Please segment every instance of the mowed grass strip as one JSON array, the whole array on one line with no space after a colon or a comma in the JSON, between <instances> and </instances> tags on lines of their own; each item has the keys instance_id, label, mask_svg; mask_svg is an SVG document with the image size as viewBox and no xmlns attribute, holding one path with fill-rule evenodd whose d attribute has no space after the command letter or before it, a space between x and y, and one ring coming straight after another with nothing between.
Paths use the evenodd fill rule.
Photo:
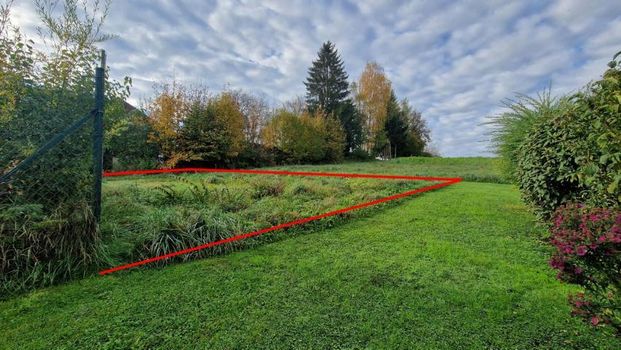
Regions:
<instances>
[{"instance_id":1,"label":"mowed grass strip","mask_svg":"<svg viewBox=\"0 0 621 350\"><path fill-rule=\"evenodd\" d=\"M618 349L621 344L604 331L597 331L570 317L565 295L573 289L558 282L546 264L547 248L536 239L542 233L520 202L518 192L509 185L461 183L441 190L402 200L396 206L336 227L223 256L158 269L140 270L101 278L95 277L35 292L27 296L0 303L0 346L7 348L162 348L283 348L501 348L506 349L543 348L583 348Z\"/></svg>"},{"instance_id":2,"label":"mowed grass strip","mask_svg":"<svg viewBox=\"0 0 621 350\"><path fill-rule=\"evenodd\" d=\"M361 173L387 174L417 176L460 177L465 181L474 182L503 183L509 183L508 179L501 172L501 160L497 158L475 157L448 158L426 157L406 157L382 161L348 162L341 164L303 165L280 167L275 168L297 171L315 171Z\"/></svg>"}]
</instances>

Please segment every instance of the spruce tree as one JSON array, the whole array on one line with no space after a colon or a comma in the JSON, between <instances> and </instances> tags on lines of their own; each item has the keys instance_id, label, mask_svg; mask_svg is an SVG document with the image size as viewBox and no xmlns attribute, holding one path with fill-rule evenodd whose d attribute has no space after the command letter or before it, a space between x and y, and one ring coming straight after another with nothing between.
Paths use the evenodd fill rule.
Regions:
<instances>
[{"instance_id":1,"label":"spruce tree","mask_svg":"<svg viewBox=\"0 0 621 350\"><path fill-rule=\"evenodd\" d=\"M352 100L348 98L341 103L335 113L338 118L345 133L345 145L344 150L346 154L360 148L363 142L363 137L364 135L362 119L360 113L357 109Z\"/></svg>"},{"instance_id":2,"label":"spruce tree","mask_svg":"<svg viewBox=\"0 0 621 350\"><path fill-rule=\"evenodd\" d=\"M362 124L361 117L349 97L350 94L348 80L348 76L344 69L344 65L333 43L329 41L322 45L318 53L318 58L314 61L308 71L309 75L305 83L307 91L306 96L306 103L308 110L312 113L318 110L322 110L326 116L335 118L339 120L346 136L345 153L355 150L362 144Z\"/></svg>"},{"instance_id":3,"label":"spruce tree","mask_svg":"<svg viewBox=\"0 0 621 350\"><path fill-rule=\"evenodd\" d=\"M385 130L391 145L391 153L396 149L399 154L408 155L406 151L409 147L408 142L408 134L409 130L407 121L398 102L394 91L391 91L391 95L387 107L387 117L385 125Z\"/></svg>"},{"instance_id":4,"label":"spruce tree","mask_svg":"<svg viewBox=\"0 0 621 350\"><path fill-rule=\"evenodd\" d=\"M311 66L308 71L308 77L305 84L307 90L306 97L306 101L308 109L313 112L319 109L323 110L327 115L332 115L349 94L348 84L347 80L348 76L345 71L343 62L339 56L334 44L329 41L323 44L319 51L317 60L313 61Z\"/></svg>"}]
</instances>

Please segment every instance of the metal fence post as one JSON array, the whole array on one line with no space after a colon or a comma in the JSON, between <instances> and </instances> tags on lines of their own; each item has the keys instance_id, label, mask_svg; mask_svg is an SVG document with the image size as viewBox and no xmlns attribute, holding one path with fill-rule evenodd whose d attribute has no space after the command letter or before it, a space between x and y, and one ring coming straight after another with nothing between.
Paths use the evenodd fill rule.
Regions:
<instances>
[{"instance_id":1,"label":"metal fence post","mask_svg":"<svg viewBox=\"0 0 621 350\"><path fill-rule=\"evenodd\" d=\"M101 57L100 66L96 68L95 81L95 108L93 136L93 173L94 177L93 190L93 210L95 218L99 223L101 215L101 200L102 186L103 164L103 120L105 95L104 97L106 56L105 51L101 49Z\"/></svg>"}]
</instances>

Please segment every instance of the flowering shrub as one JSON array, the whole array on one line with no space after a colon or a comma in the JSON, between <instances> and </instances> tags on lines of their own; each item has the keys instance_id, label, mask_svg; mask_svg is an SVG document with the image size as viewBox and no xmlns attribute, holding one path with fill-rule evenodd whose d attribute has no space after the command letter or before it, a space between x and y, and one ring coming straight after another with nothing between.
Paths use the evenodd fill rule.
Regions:
<instances>
[{"instance_id":1,"label":"flowering shrub","mask_svg":"<svg viewBox=\"0 0 621 350\"><path fill-rule=\"evenodd\" d=\"M585 291L570 296L570 302L573 307L573 314L587 320L593 325L608 324L612 326L621 334L621 211L617 210L600 208L589 208L579 204L569 204L558 209L555 214L551 231L552 235L551 242L555 248L555 252L550 261L550 265L559 271L557 276L560 280L581 285Z\"/></svg>"}]
</instances>

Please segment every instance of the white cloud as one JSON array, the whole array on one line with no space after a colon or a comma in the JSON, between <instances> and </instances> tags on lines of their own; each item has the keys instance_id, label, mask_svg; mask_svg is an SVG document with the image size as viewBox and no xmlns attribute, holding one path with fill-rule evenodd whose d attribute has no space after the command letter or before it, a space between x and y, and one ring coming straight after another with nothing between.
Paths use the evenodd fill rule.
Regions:
<instances>
[{"instance_id":1,"label":"white cloud","mask_svg":"<svg viewBox=\"0 0 621 350\"><path fill-rule=\"evenodd\" d=\"M555 93L565 93L579 88L602 73L613 54L621 49L621 2L568 0L544 2L535 0L523 1L304 1L300 0L238 1L180 1L118 0L113 2L106 29L119 35L120 39L105 43L113 77L133 76L135 101L150 96L153 83L174 77L191 82L202 83L215 90L227 84L267 95L276 102L303 94L307 69L323 41L330 40L335 43L345 63L351 79L356 79L367 61L375 60L385 67L399 96L406 97L421 111L431 127L434 143L444 155L488 155L486 117L500 111L500 101L517 93L534 94L550 83ZM28 0L17 2L13 16L16 23L32 33L38 21Z\"/></svg>"}]
</instances>

